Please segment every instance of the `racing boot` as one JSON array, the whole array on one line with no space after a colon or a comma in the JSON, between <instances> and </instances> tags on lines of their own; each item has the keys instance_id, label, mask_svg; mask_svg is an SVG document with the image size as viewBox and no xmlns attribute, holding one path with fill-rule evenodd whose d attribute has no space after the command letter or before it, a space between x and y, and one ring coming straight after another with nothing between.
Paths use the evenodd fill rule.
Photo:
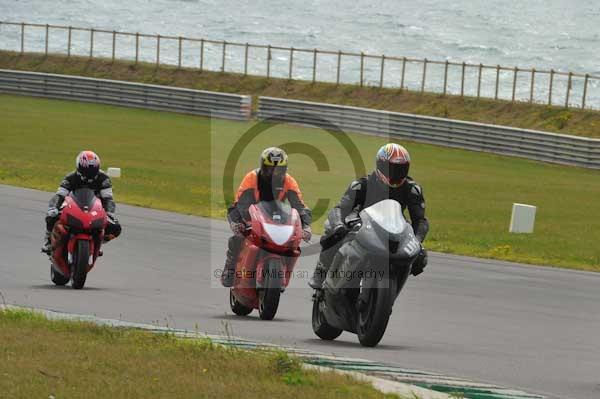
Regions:
<instances>
[{"instance_id":1,"label":"racing boot","mask_svg":"<svg viewBox=\"0 0 600 399\"><path fill-rule=\"evenodd\" d=\"M327 275L328 269L323 263L319 260L312 276L308 283L311 288L316 289L321 289L324 281L325 281Z\"/></svg>"},{"instance_id":2,"label":"racing boot","mask_svg":"<svg viewBox=\"0 0 600 399\"><path fill-rule=\"evenodd\" d=\"M227 252L225 265L221 277L221 282L224 287L228 288L233 286L235 274L235 269L236 257L229 249Z\"/></svg>"},{"instance_id":3,"label":"racing boot","mask_svg":"<svg viewBox=\"0 0 600 399\"><path fill-rule=\"evenodd\" d=\"M50 255L52 250L51 237L50 239L51 233L47 231L46 230L44 238L44 242L41 249L41 252L46 254L49 255Z\"/></svg>"}]
</instances>

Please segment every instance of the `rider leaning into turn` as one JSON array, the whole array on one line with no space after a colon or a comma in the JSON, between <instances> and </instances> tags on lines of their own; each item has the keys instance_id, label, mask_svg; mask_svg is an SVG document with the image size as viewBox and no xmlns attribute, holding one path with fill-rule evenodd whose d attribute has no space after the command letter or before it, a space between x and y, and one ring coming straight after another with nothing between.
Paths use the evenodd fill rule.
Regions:
<instances>
[{"instance_id":1,"label":"rider leaning into turn","mask_svg":"<svg viewBox=\"0 0 600 399\"><path fill-rule=\"evenodd\" d=\"M321 288L336 253L343 243L348 230L345 221L347 216L357 216L361 210L385 199L393 199L400 203L403 212L408 209L412 226L416 237L423 243L429 229L428 221L425 217L425 202L421 187L408 176L410 161L409 153L402 145L390 143L381 147L376 156L376 168L372 173L352 182L337 205L329 213L324 235L321 240L322 248L317 266L309 283L311 287L317 289ZM412 274L416 276L422 272L427 263L427 252L423 248L412 266Z\"/></svg>"},{"instance_id":2,"label":"rider leaning into turn","mask_svg":"<svg viewBox=\"0 0 600 399\"><path fill-rule=\"evenodd\" d=\"M76 157L76 170L64 177L56 193L51 199L45 220L46 222L46 230L42 252L50 254L51 250L51 243L50 236L56 222L58 221L60 213L60 208L68 194L75 190L83 188L88 188L94 191L96 196L100 198L109 220L105 233L105 241L108 241L119 236L121 232L121 227L114 215L116 207L113 197L112 183L108 175L100 170L101 162L99 157L93 151L83 151Z\"/></svg>"},{"instance_id":3,"label":"rider leaning into turn","mask_svg":"<svg viewBox=\"0 0 600 399\"><path fill-rule=\"evenodd\" d=\"M246 227L246 222L250 221L249 210L250 206L261 201L288 200L291 206L297 210L300 216L303 230L303 239L308 242L312 235L310 227L311 221L311 210L304 204L301 191L295 179L287 173L288 158L286 153L281 148L271 147L263 151L260 158L260 168L253 170L245 176L238 189L235 202L228 210L228 219L234 235L229 240L226 261L221 280L224 287L232 287L234 280L237 256L244 239L242 234Z\"/></svg>"}]
</instances>

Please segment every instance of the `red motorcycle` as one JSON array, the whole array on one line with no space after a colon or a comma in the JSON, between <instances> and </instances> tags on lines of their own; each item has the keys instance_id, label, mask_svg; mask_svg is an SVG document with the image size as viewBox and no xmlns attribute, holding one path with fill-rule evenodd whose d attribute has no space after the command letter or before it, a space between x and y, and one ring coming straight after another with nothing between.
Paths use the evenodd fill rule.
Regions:
<instances>
[{"instance_id":1,"label":"red motorcycle","mask_svg":"<svg viewBox=\"0 0 600 399\"><path fill-rule=\"evenodd\" d=\"M91 189L83 188L74 191L67 196L61 208L60 218L56 223L51 235L52 251L50 256L51 264L51 279L54 284L62 286L72 280L72 288L77 289L83 289L88 272L93 268L100 252L105 230L108 223L108 218L100 200Z\"/></svg>"},{"instance_id":2,"label":"red motorcycle","mask_svg":"<svg viewBox=\"0 0 600 399\"><path fill-rule=\"evenodd\" d=\"M276 314L281 294L288 285L295 265L300 253L300 244L302 237L302 226L298 212L288 204L278 201L264 201L251 206L249 210L251 223L245 233L246 238L243 243L237 260L234 284L230 292L230 307L235 314L244 316L250 314L254 309L258 309L260 318L264 320L272 320Z\"/></svg>"}]
</instances>

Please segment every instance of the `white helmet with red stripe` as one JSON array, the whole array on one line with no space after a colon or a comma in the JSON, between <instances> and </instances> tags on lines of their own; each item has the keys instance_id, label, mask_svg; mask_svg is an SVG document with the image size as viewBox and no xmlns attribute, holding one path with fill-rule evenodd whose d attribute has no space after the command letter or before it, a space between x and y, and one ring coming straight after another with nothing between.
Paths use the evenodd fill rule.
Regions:
<instances>
[{"instance_id":1,"label":"white helmet with red stripe","mask_svg":"<svg viewBox=\"0 0 600 399\"><path fill-rule=\"evenodd\" d=\"M99 159L98 155L91 151L83 151L79 153L76 159L76 167L77 173L81 179L85 182L90 183L94 181L97 177L99 173L101 164L100 157Z\"/></svg>"},{"instance_id":2,"label":"white helmet with red stripe","mask_svg":"<svg viewBox=\"0 0 600 399\"><path fill-rule=\"evenodd\" d=\"M393 188L396 188L400 186L405 182L410 166L410 156L407 150L401 145L394 143L388 143L380 148L376 157L376 173L379 179L385 184Z\"/></svg>"}]
</instances>

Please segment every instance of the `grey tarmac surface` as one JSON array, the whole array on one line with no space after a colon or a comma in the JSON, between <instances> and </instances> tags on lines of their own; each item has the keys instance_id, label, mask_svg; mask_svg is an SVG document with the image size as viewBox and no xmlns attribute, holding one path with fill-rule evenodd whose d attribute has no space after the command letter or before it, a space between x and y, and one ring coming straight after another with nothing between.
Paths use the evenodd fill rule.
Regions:
<instances>
[{"instance_id":1,"label":"grey tarmac surface","mask_svg":"<svg viewBox=\"0 0 600 399\"><path fill-rule=\"evenodd\" d=\"M89 276L84 291L55 287L49 281L49 262L39 252L43 229L43 218L50 193L0 186L0 302L144 323L155 323L211 333L223 333L227 327L235 335L263 342L280 343L339 355L376 360L411 369L427 370L525 390L557 398L600 399L600 274L545 268L432 253L427 271L417 278L411 278L398 299L385 336L377 349L362 348L353 334L345 333L334 342L323 342L313 334L311 326L311 293L304 278L315 263L315 256L303 257L298 268L298 277L283 295L276 320L269 322L260 321L255 313L245 319L234 316L229 309L227 290L216 287L211 270L222 262L229 232L225 224L207 219L120 205L117 213L124 227L124 236L106 246L105 253Z\"/></svg>"}]
</instances>

